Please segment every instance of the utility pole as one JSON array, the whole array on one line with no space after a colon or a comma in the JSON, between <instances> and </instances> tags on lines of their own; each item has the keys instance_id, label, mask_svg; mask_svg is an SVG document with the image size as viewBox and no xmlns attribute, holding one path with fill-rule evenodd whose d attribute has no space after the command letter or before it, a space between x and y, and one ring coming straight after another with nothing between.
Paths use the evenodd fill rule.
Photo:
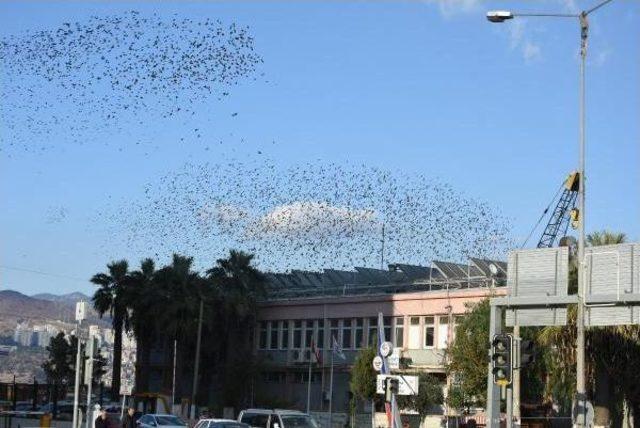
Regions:
<instances>
[{"instance_id":1,"label":"utility pole","mask_svg":"<svg viewBox=\"0 0 640 428\"><path fill-rule=\"evenodd\" d=\"M178 340L174 339L173 361L173 369L172 390L172 397L171 404L170 413L173 414L173 410L175 403L176 380L176 371L177 349L177 341Z\"/></svg>"},{"instance_id":2,"label":"utility pole","mask_svg":"<svg viewBox=\"0 0 640 428\"><path fill-rule=\"evenodd\" d=\"M195 419L196 415L195 399L196 399L198 383L198 375L200 358L201 336L203 317L203 298L200 299L199 315L197 335L196 351L194 369L194 374L191 401L192 412L190 412L190 417Z\"/></svg>"},{"instance_id":3,"label":"utility pole","mask_svg":"<svg viewBox=\"0 0 640 428\"><path fill-rule=\"evenodd\" d=\"M79 426L78 414L79 410L79 399L80 377L81 351L81 338L80 336L82 320L86 318L86 302L81 301L76 303L76 316L77 326L76 330L77 346L75 369L74 399L72 422L71 428L78 428Z\"/></svg>"},{"instance_id":4,"label":"utility pole","mask_svg":"<svg viewBox=\"0 0 640 428\"><path fill-rule=\"evenodd\" d=\"M87 386L86 411L86 415L85 428L91 428L91 397L92 393L93 373L93 369L94 349L95 341L92 329L93 326L89 326L89 336L85 350L88 357L88 359L85 365L85 383Z\"/></svg>"},{"instance_id":5,"label":"utility pole","mask_svg":"<svg viewBox=\"0 0 640 428\"><path fill-rule=\"evenodd\" d=\"M512 394L513 398L513 417L517 422L520 426L521 419L520 408L521 402L520 398L521 384L521 368L519 368L513 372ZM513 328L514 348L513 355L515 360L515 364L518 368L521 366L520 355L520 326L515 324Z\"/></svg>"}]
</instances>

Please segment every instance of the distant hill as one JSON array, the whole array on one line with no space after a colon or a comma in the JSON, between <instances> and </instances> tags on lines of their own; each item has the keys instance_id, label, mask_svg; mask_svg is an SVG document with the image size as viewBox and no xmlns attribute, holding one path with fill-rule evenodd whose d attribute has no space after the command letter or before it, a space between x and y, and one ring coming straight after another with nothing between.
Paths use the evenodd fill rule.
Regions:
<instances>
[{"instance_id":1,"label":"distant hill","mask_svg":"<svg viewBox=\"0 0 640 428\"><path fill-rule=\"evenodd\" d=\"M80 292L73 292L71 293L58 295L49 293L41 293L30 296L35 299L51 301L56 302L66 302L74 304L79 301L83 300L89 302L90 302L92 298Z\"/></svg>"},{"instance_id":2,"label":"distant hill","mask_svg":"<svg viewBox=\"0 0 640 428\"><path fill-rule=\"evenodd\" d=\"M0 290L0 335L6 335L13 332L17 323L22 322L37 323L49 321L59 321L73 323L75 315L75 302L79 300L80 295L85 301L90 301L89 297L80 293L72 293L63 295L41 294L31 297L13 290ZM96 311L91 306L88 315L88 322L108 327L111 321L107 318L100 319Z\"/></svg>"}]
</instances>

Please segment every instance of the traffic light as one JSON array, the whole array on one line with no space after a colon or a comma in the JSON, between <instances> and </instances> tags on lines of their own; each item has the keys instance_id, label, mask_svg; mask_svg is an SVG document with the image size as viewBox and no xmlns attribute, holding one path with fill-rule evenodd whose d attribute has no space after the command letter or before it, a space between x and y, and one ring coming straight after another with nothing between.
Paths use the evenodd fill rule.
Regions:
<instances>
[{"instance_id":1,"label":"traffic light","mask_svg":"<svg viewBox=\"0 0 640 428\"><path fill-rule=\"evenodd\" d=\"M394 394L398 394L399 386L399 380L396 378L387 377L386 379L385 377L385 401L390 402L392 401L392 397Z\"/></svg>"},{"instance_id":2,"label":"traffic light","mask_svg":"<svg viewBox=\"0 0 640 428\"><path fill-rule=\"evenodd\" d=\"M511 383L513 369L512 346L513 340L511 335L505 334L499 334L494 336L492 343L492 352L491 356L492 362L492 371L494 379L494 383L501 385L507 385Z\"/></svg>"},{"instance_id":3,"label":"traffic light","mask_svg":"<svg viewBox=\"0 0 640 428\"><path fill-rule=\"evenodd\" d=\"M535 362L535 355L534 342L530 340L522 340L520 343L520 367L525 367Z\"/></svg>"}]
</instances>

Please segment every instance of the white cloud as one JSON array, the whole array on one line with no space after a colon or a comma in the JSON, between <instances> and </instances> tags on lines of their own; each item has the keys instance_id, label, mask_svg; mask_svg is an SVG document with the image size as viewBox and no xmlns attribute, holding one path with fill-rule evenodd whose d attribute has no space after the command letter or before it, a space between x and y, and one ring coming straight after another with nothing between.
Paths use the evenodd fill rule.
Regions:
<instances>
[{"instance_id":1,"label":"white cloud","mask_svg":"<svg viewBox=\"0 0 640 428\"><path fill-rule=\"evenodd\" d=\"M525 27L526 21L522 19L516 19L509 22L507 27L509 36L510 45L511 49L515 49L521 44L524 34Z\"/></svg>"},{"instance_id":2,"label":"white cloud","mask_svg":"<svg viewBox=\"0 0 640 428\"><path fill-rule=\"evenodd\" d=\"M601 66L605 64L611 53L611 49L604 47L606 48L602 48L596 52L595 53L592 57L593 58L591 62L596 66Z\"/></svg>"},{"instance_id":3,"label":"white cloud","mask_svg":"<svg viewBox=\"0 0 640 428\"><path fill-rule=\"evenodd\" d=\"M453 15L457 13L466 13L471 12L477 10L480 3L480 0L428 0L428 2L437 4L441 13L445 16L449 16Z\"/></svg>"},{"instance_id":4,"label":"white cloud","mask_svg":"<svg viewBox=\"0 0 640 428\"><path fill-rule=\"evenodd\" d=\"M207 205L202 206L197 212L196 215L198 223L203 229L210 229L213 225L217 226L223 230L231 230L238 227L238 223L247 221L249 219L250 215L248 211L236 205L224 204Z\"/></svg>"},{"instance_id":5,"label":"white cloud","mask_svg":"<svg viewBox=\"0 0 640 428\"><path fill-rule=\"evenodd\" d=\"M290 204L278 206L252 223L247 230L250 235L256 237L268 235L277 235L295 237L332 236L347 236L365 233L379 229L379 223L373 210L334 206L324 202L302 201L297 201Z\"/></svg>"},{"instance_id":6,"label":"white cloud","mask_svg":"<svg viewBox=\"0 0 640 428\"><path fill-rule=\"evenodd\" d=\"M530 63L540 59L542 55L541 48L539 44L533 41L527 36L530 32L528 29L528 20L521 18L519 19L515 19L507 23L506 30L508 36L510 49L520 52L526 63Z\"/></svg>"},{"instance_id":7,"label":"white cloud","mask_svg":"<svg viewBox=\"0 0 640 428\"><path fill-rule=\"evenodd\" d=\"M577 13L579 12L579 8L577 4L576 0L559 0L560 3L564 10L565 11L569 13Z\"/></svg>"},{"instance_id":8,"label":"white cloud","mask_svg":"<svg viewBox=\"0 0 640 428\"><path fill-rule=\"evenodd\" d=\"M523 56L526 62L531 62L540 58L541 54L541 50L539 45L533 43L527 40L522 48Z\"/></svg>"}]
</instances>

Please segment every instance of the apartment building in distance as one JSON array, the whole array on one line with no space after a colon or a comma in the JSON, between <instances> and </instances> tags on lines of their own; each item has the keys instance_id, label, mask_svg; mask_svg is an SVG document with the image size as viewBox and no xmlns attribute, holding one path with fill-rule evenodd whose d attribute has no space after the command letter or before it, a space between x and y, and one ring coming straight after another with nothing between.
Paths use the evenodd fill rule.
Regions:
<instances>
[{"instance_id":1,"label":"apartment building in distance","mask_svg":"<svg viewBox=\"0 0 640 428\"><path fill-rule=\"evenodd\" d=\"M293 271L287 274L268 273L268 298L260 304L255 341L257 355L265 369L255 388L256 402L276 396L280 404L306 410L310 358L314 358L309 351L312 342L320 349L322 361L311 366L311 411L328 411L331 350L331 338L335 337L347 356L345 360L334 358L333 393L332 409L337 413L348 413L350 397L349 390L350 369L360 349L377 344L377 313L383 313L386 340L391 341L410 371L425 371L439 377L446 385L445 364L445 350L455 337L455 327L466 310L466 304L478 302L492 295L506 295L506 263L493 260L470 258L467 264L435 261L429 267L400 264L389 265L387 270L356 267L353 271L325 270L321 272ZM361 402L359 412L368 411Z\"/></svg>"}]
</instances>

